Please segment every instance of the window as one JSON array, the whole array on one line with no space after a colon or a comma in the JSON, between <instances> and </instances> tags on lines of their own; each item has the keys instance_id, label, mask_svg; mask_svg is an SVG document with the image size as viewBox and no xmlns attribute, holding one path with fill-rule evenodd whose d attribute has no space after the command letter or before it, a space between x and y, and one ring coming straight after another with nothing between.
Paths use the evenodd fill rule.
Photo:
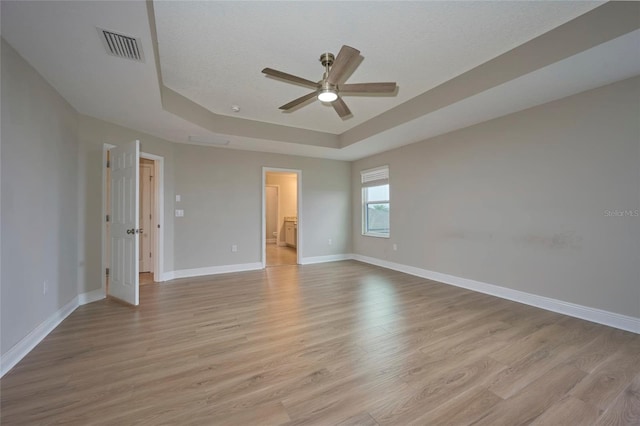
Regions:
<instances>
[{"instance_id":1,"label":"window","mask_svg":"<svg viewBox=\"0 0 640 426\"><path fill-rule=\"evenodd\" d=\"M362 193L363 215L363 235L382 237L389 237L390 227L390 222L389 218L390 208L389 170L387 165L373 169L365 170L361 172Z\"/></svg>"}]
</instances>

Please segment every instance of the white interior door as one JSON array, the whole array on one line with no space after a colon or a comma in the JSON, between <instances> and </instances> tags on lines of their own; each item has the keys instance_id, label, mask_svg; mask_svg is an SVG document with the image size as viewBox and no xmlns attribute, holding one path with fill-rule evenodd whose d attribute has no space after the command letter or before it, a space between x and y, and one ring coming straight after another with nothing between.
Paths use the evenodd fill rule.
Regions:
<instances>
[{"instance_id":1,"label":"white interior door","mask_svg":"<svg viewBox=\"0 0 640 426\"><path fill-rule=\"evenodd\" d=\"M110 150L111 174L110 178L111 190L111 219L110 240L111 244L109 295L133 305L138 305L139 301L138 261L139 229L139 184L138 180L139 170L139 141L134 141L121 147L117 147Z\"/></svg>"}]
</instances>

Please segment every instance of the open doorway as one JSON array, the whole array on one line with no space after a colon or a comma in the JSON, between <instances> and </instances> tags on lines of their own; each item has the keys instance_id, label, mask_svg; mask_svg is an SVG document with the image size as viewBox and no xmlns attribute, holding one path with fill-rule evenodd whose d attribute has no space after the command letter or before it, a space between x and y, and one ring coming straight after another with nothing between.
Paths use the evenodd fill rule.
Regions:
<instances>
[{"instance_id":1,"label":"open doorway","mask_svg":"<svg viewBox=\"0 0 640 426\"><path fill-rule=\"evenodd\" d=\"M299 197L299 190L300 170L272 169L265 168L263 179L263 234L262 238L263 244L263 265L266 267L298 264L300 256Z\"/></svg>"},{"instance_id":2,"label":"open doorway","mask_svg":"<svg viewBox=\"0 0 640 426\"><path fill-rule=\"evenodd\" d=\"M155 241L156 218L157 216L155 198L156 198L155 169L155 160L142 157L139 160L139 251L138 255L139 271L139 284L143 285L155 282L154 275L155 258L157 255Z\"/></svg>"}]
</instances>

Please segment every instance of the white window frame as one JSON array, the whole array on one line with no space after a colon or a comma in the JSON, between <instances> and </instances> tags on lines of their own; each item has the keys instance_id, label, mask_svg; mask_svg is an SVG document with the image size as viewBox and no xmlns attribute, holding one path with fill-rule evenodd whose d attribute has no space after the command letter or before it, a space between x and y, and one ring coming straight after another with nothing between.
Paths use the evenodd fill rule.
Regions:
<instances>
[{"instance_id":1,"label":"white window frame","mask_svg":"<svg viewBox=\"0 0 640 426\"><path fill-rule=\"evenodd\" d=\"M385 165L361 171L361 177L362 193L361 197L362 205L362 235L367 236L381 238L390 238L390 215L389 218L389 232L385 233L368 231L367 214L368 205L372 203L375 204L387 203L389 206L389 216L390 214L390 200L391 196L390 185L389 188L389 200L379 200L370 202L367 200L368 188L385 185L389 185L389 165Z\"/></svg>"}]
</instances>

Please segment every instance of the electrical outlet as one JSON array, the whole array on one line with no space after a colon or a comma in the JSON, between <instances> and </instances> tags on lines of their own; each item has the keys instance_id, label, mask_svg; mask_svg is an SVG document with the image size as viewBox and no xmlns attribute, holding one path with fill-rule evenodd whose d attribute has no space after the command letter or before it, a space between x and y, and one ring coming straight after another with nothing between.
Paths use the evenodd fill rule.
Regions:
<instances>
[{"instance_id":1,"label":"electrical outlet","mask_svg":"<svg viewBox=\"0 0 640 426\"><path fill-rule=\"evenodd\" d=\"M175 201L177 202L181 202L181 195L177 195L176 193L175 197Z\"/></svg>"},{"instance_id":2,"label":"electrical outlet","mask_svg":"<svg viewBox=\"0 0 640 426\"><path fill-rule=\"evenodd\" d=\"M233 252L237 252L238 250L238 246L234 244L234 245L231 246L231 251Z\"/></svg>"},{"instance_id":3,"label":"electrical outlet","mask_svg":"<svg viewBox=\"0 0 640 426\"><path fill-rule=\"evenodd\" d=\"M328 240L328 245L332 245L332 240L330 237Z\"/></svg>"},{"instance_id":4,"label":"electrical outlet","mask_svg":"<svg viewBox=\"0 0 640 426\"><path fill-rule=\"evenodd\" d=\"M43 283L43 295L46 295L48 290L48 282L45 280Z\"/></svg>"},{"instance_id":5,"label":"electrical outlet","mask_svg":"<svg viewBox=\"0 0 640 426\"><path fill-rule=\"evenodd\" d=\"M180 209L176 209L175 212L175 216L178 217L184 217L184 210Z\"/></svg>"},{"instance_id":6,"label":"electrical outlet","mask_svg":"<svg viewBox=\"0 0 640 426\"><path fill-rule=\"evenodd\" d=\"M397 244L394 243L392 247L394 251L397 251L398 247Z\"/></svg>"}]
</instances>

